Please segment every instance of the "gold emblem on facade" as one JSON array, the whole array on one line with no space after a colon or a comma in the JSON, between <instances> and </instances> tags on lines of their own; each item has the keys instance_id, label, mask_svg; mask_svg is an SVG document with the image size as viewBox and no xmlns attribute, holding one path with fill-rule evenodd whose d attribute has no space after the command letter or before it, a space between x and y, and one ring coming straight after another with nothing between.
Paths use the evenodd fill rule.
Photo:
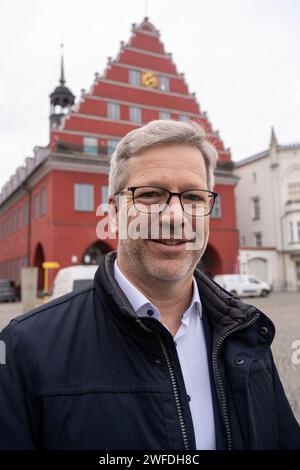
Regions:
<instances>
[{"instance_id":1,"label":"gold emblem on facade","mask_svg":"<svg viewBox=\"0 0 300 470\"><path fill-rule=\"evenodd\" d=\"M142 75L142 83L145 87L156 88L157 88L158 84L158 78L154 73L150 72L144 72Z\"/></svg>"}]
</instances>

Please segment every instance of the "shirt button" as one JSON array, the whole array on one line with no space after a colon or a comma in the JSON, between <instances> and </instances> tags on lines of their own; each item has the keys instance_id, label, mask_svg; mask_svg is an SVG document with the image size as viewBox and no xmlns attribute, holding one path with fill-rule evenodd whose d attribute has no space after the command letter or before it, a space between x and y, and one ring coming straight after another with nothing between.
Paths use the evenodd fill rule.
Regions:
<instances>
[{"instance_id":1,"label":"shirt button","mask_svg":"<svg viewBox=\"0 0 300 470\"><path fill-rule=\"evenodd\" d=\"M190 403L191 399L190 395L187 395L187 398Z\"/></svg>"},{"instance_id":2,"label":"shirt button","mask_svg":"<svg viewBox=\"0 0 300 470\"><path fill-rule=\"evenodd\" d=\"M149 316L153 316L154 313L152 309L148 309L147 312L147 313Z\"/></svg>"}]
</instances>

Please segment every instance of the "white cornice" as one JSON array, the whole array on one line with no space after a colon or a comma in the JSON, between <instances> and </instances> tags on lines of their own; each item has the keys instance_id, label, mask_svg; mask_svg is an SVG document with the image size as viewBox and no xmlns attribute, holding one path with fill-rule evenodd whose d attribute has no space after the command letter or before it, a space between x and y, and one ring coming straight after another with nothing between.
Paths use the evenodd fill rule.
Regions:
<instances>
[{"instance_id":1,"label":"white cornice","mask_svg":"<svg viewBox=\"0 0 300 470\"><path fill-rule=\"evenodd\" d=\"M96 157L83 154L77 156L56 153L51 155L51 157L45 161L30 175L28 177L24 183L19 186L0 206L0 214L6 211L16 204L19 200L27 194L26 188L31 191L51 170L59 170L81 172L85 172L101 174L109 174L109 157Z\"/></svg>"},{"instance_id":2,"label":"white cornice","mask_svg":"<svg viewBox=\"0 0 300 470\"><path fill-rule=\"evenodd\" d=\"M238 180L233 174L229 172L228 175L225 175L224 172L220 173L219 172L217 169L215 172L215 186L216 184L225 185L236 186L238 182Z\"/></svg>"},{"instance_id":3,"label":"white cornice","mask_svg":"<svg viewBox=\"0 0 300 470\"><path fill-rule=\"evenodd\" d=\"M142 49L137 48L130 46L125 46L123 50L120 52L124 52L127 50L142 54L149 55L149 56L170 60L173 64L171 55L168 53L160 54L162 53L157 53L149 51Z\"/></svg>"},{"instance_id":4,"label":"white cornice","mask_svg":"<svg viewBox=\"0 0 300 470\"><path fill-rule=\"evenodd\" d=\"M164 107L160 107L153 105L149 105L141 104L138 102L132 102L121 100L120 100L113 98L102 97L95 95L88 95L84 98L107 102L112 102L128 106L134 105L135 106L139 105L140 108L159 111L161 110L166 111L180 115L184 115L188 116L192 118L197 118L206 119L207 121L207 117L201 114L197 114L182 110L180 110L172 108ZM72 113L72 117L74 114L76 113ZM142 88L137 88L140 89Z\"/></svg>"},{"instance_id":5,"label":"white cornice","mask_svg":"<svg viewBox=\"0 0 300 470\"><path fill-rule=\"evenodd\" d=\"M107 139L116 140L120 139L124 137L124 135L112 135L96 133L79 131L75 130L67 130L61 129L56 132L61 133L73 135L78 135L84 137L95 137L101 139ZM137 123L133 123L130 121L119 121L117 122L128 124L130 124L133 129L140 127L140 125L135 124ZM109 121L113 123L116 123L116 121L105 119L99 118L99 119L91 115L91 119L107 121ZM216 151L220 154L228 155L228 152L222 150L218 150ZM210 133L206 133L206 137L215 137L214 134ZM89 118L89 116L87 115L83 115L84 118ZM144 124L146 123L142 123L140 124Z\"/></svg>"},{"instance_id":6,"label":"white cornice","mask_svg":"<svg viewBox=\"0 0 300 470\"><path fill-rule=\"evenodd\" d=\"M185 98L188 100L193 100L197 103L195 96L187 94L183 94L167 91L169 92L165 92L160 90L153 89L151 88L134 86L124 82L119 82L102 78L97 83L97 84L106 83L112 85L119 86L132 89L135 90L142 91L146 91L150 93L154 93L158 94L162 96L172 96L182 98L180 99Z\"/></svg>"},{"instance_id":7,"label":"white cornice","mask_svg":"<svg viewBox=\"0 0 300 470\"><path fill-rule=\"evenodd\" d=\"M147 67L142 67L134 65L117 62L110 65L112 69L115 66L119 66L123 68L134 70L138 70L139 71L144 72L148 71L153 73L157 73L157 71ZM184 76L181 76L179 72L179 74L172 74L164 72L162 72L163 75L176 80L182 81L186 84Z\"/></svg>"}]
</instances>

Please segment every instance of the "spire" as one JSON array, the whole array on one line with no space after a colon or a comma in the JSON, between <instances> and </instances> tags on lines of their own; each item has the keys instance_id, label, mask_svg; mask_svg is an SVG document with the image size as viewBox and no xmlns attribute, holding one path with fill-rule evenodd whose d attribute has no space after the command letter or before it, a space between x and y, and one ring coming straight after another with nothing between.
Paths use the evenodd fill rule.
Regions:
<instances>
[{"instance_id":1,"label":"spire","mask_svg":"<svg viewBox=\"0 0 300 470\"><path fill-rule=\"evenodd\" d=\"M61 71L60 84L63 86L65 84L64 71L64 57L63 52L64 44L61 44Z\"/></svg>"},{"instance_id":2,"label":"spire","mask_svg":"<svg viewBox=\"0 0 300 470\"><path fill-rule=\"evenodd\" d=\"M65 84L66 82L64 74L64 60L63 49L64 45L61 43L61 65L59 85L55 89L50 95L50 103L51 107L50 116L50 123L51 129L59 127L61 123L64 116L71 111L75 102L75 97L69 88Z\"/></svg>"},{"instance_id":3,"label":"spire","mask_svg":"<svg viewBox=\"0 0 300 470\"><path fill-rule=\"evenodd\" d=\"M276 136L275 131L273 126L271 126L271 132L270 147L276 146L278 145L278 141Z\"/></svg>"}]
</instances>

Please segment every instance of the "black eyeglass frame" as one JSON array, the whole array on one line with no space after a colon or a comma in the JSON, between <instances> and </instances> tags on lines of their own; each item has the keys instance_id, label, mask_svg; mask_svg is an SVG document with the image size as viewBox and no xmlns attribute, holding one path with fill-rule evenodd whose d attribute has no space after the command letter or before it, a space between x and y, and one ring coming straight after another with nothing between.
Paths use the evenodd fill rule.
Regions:
<instances>
[{"instance_id":1,"label":"black eyeglass frame","mask_svg":"<svg viewBox=\"0 0 300 470\"><path fill-rule=\"evenodd\" d=\"M183 212L186 213L184 210L183 203L181 198L184 193L192 191L200 191L208 193L212 195L213 199L209 212L204 215L198 216L200 215L195 215L195 217L208 216L212 212L217 196L218 198L218 193L213 191L206 190L198 188L193 188L180 192L172 192L164 188L157 186L146 185L144 186L129 187L115 193L115 197L121 193L128 191L132 191L132 197L133 203L137 211L143 213L136 207L135 203L134 194L137 189L144 188L149 188L160 189L170 194L165 203L165 207L161 211L156 213L158 214L162 213L168 206L173 195L174 196L178 196ZM192 214L186 214L191 215Z\"/></svg>"}]
</instances>

